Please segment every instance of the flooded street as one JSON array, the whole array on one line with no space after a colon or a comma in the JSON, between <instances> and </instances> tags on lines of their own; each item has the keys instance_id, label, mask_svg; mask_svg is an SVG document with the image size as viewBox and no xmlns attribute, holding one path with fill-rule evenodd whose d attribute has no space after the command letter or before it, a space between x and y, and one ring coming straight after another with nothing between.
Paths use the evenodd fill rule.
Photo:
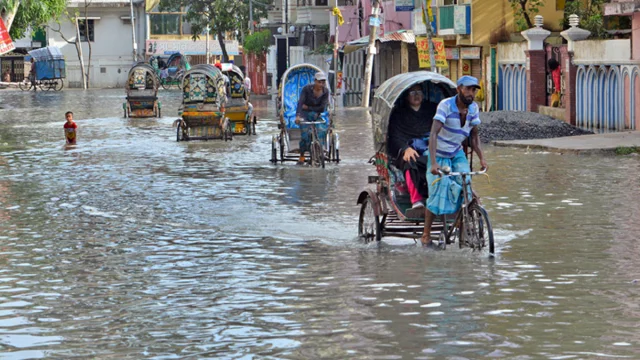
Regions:
<instances>
[{"instance_id":1,"label":"flooded street","mask_svg":"<svg viewBox=\"0 0 640 360\"><path fill-rule=\"evenodd\" d=\"M493 222L497 252L496 259L451 247L445 251L425 250L410 240L384 238L382 243L364 245L357 239L358 195L376 169L366 161L374 154L371 126L360 109L339 110L335 123L341 138L341 164L328 164L326 170L270 163L271 136L277 132L274 102L253 100L258 117L257 136L235 136L233 141L176 142L175 121L181 93L161 90L162 119L122 119L123 89L49 92L0 91L0 359L87 357L101 359L167 359L190 358L235 359L477 359L481 358L550 359L640 358L640 159L633 157L559 155L485 146L491 180L480 177L474 183ZM71 110L79 127L77 147L65 149L62 127L67 110Z\"/></svg>"}]
</instances>

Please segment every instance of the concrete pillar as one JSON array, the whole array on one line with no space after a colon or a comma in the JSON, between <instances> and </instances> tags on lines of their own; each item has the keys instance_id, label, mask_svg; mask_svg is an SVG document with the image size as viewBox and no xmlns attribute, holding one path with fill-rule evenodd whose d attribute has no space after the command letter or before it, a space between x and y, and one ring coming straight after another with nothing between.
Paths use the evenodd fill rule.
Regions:
<instances>
[{"instance_id":1,"label":"concrete pillar","mask_svg":"<svg viewBox=\"0 0 640 360\"><path fill-rule=\"evenodd\" d=\"M574 50L575 42L586 39L590 35L589 31L579 28L579 18L576 14L569 15L569 23L571 27L565 31L561 32L561 36L567 40L568 44L566 49L566 53L562 53L563 63L561 65L565 83L565 92L563 102L565 109L565 121L572 125L576 125L576 74L577 68L573 63Z\"/></svg>"},{"instance_id":2,"label":"concrete pillar","mask_svg":"<svg viewBox=\"0 0 640 360\"><path fill-rule=\"evenodd\" d=\"M409 72L409 59L408 44L403 41L402 43L401 41L401 73L405 73Z\"/></svg>"},{"instance_id":3,"label":"concrete pillar","mask_svg":"<svg viewBox=\"0 0 640 360\"><path fill-rule=\"evenodd\" d=\"M631 37L632 45L632 60L640 60L640 12L634 12L632 19L632 39Z\"/></svg>"},{"instance_id":4,"label":"concrete pillar","mask_svg":"<svg viewBox=\"0 0 640 360\"><path fill-rule=\"evenodd\" d=\"M545 59L544 40L550 35L549 31L542 28L543 20L543 16L537 15L535 18L535 27L525 31L521 32L523 36L528 42L528 49L526 52L527 91L527 112L538 112L538 106L546 104L546 70Z\"/></svg>"}]
</instances>

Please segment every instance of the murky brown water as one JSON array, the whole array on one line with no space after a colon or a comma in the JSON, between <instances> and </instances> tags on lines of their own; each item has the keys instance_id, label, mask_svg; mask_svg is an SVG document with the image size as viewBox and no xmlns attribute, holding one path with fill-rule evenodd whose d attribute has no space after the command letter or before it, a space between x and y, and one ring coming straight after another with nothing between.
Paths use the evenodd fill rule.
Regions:
<instances>
[{"instance_id":1,"label":"murky brown water","mask_svg":"<svg viewBox=\"0 0 640 360\"><path fill-rule=\"evenodd\" d=\"M481 178L475 182L495 226L498 254L495 260L451 248L444 252L421 249L410 241L387 239L380 244L363 245L355 238L358 209L354 201L374 168L366 163L373 152L370 126L359 110L341 111L336 121L341 137L343 163L323 170L269 164L270 140L276 130L273 102L253 101L260 120L257 137L235 137L233 141L176 143L173 122L179 93L163 92L163 119L121 119L122 90L65 91L57 93L0 92L0 177L0 357L6 359L87 357L104 359L179 358L406 359L471 359L499 357L514 359L640 358L640 281L640 241L640 160L636 157L596 157L547 154L488 147L491 183ZM80 128L78 147L64 150L62 127L66 110L73 110Z\"/></svg>"}]
</instances>

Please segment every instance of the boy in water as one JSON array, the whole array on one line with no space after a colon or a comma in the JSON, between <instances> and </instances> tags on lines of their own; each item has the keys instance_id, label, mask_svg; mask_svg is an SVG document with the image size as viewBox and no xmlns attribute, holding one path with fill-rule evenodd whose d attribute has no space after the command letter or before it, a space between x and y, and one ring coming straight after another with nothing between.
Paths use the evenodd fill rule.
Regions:
<instances>
[{"instance_id":1,"label":"boy in water","mask_svg":"<svg viewBox=\"0 0 640 360\"><path fill-rule=\"evenodd\" d=\"M65 113L66 122L64 125L64 130L67 144L71 144L75 145L76 143L76 133L77 125L73 120L73 112L69 111Z\"/></svg>"}]
</instances>

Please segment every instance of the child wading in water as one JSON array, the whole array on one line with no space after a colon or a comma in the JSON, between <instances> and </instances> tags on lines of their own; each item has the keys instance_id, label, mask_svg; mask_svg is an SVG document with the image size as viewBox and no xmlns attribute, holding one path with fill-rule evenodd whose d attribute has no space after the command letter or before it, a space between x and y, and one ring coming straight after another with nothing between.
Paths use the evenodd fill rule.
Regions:
<instances>
[{"instance_id":1,"label":"child wading in water","mask_svg":"<svg viewBox=\"0 0 640 360\"><path fill-rule=\"evenodd\" d=\"M69 111L65 113L66 122L64 125L64 130L67 144L71 144L75 145L76 143L76 133L77 125L73 120L73 112Z\"/></svg>"}]
</instances>

